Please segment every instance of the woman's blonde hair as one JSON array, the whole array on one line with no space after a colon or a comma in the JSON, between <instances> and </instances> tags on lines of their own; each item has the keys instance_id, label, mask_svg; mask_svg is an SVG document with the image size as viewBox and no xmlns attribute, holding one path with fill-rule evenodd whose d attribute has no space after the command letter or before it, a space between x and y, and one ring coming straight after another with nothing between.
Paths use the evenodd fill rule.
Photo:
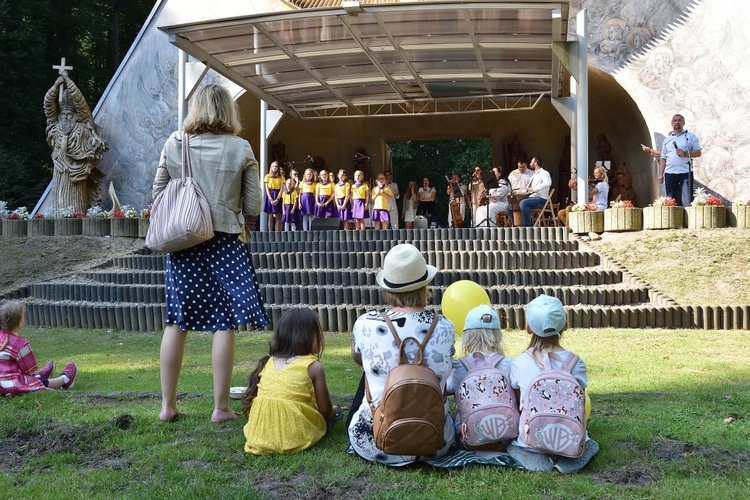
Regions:
<instances>
[{"instance_id":1,"label":"woman's blonde hair","mask_svg":"<svg viewBox=\"0 0 750 500\"><path fill-rule=\"evenodd\" d=\"M388 305L392 307L407 307L424 308L432 296L427 285L415 290L401 293L396 293L381 288L381 290L383 301Z\"/></svg>"},{"instance_id":2,"label":"woman's blonde hair","mask_svg":"<svg viewBox=\"0 0 750 500\"><path fill-rule=\"evenodd\" d=\"M467 354L479 351L484 352L493 352L504 355L502 344L503 335L501 330L486 328L465 329L462 334L462 347L464 354Z\"/></svg>"},{"instance_id":3,"label":"woman's blonde hair","mask_svg":"<svg viewBox=\"0 0 750 500\"><path fill-rule=\"evenodd\" d=\"M4 301L0 301L0 331L11 332L15 332L22 323L25 312L25 306L23 303L15 301L6 300Z\"/></svg>"},{"instance_id":4,"label":"woman's blonde hair","mask_svg":"<svg viewBox=\"0 0 750 500\"><path fill-rule=\"evenodd\" d=\"M217 134L230 134L235 135L239 133L241 129L238 107L227 90L219 84L208 84L200 89L196 94L183 125L183 131L189 134L199 134L210 132Z\"/></svg>"},{"instance_id":5,"label":"woman's blonde hair","mask_svg":"<svg viewBox=\"0 0 750 500\"><path fill-rule=\"evenodd\" d=\"M599 166L595 167L594 172L600 172L602 176L601 181L599 182L603 182L608 183L608 179L607 170L602 166Z\"/></svg>"}]
</instances>

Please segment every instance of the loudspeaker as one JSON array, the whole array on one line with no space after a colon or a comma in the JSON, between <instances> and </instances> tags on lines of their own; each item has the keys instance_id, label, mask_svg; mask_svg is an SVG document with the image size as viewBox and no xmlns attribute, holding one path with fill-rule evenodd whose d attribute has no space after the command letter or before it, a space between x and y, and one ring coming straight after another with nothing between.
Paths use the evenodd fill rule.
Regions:
<instances>
[{"instance_id":1,"label":"loudspeaker","mask_svg":"<svg viewBox=\"0 0 750 500\"><path fill-rule=\"evenodd\" d=\"M316 218L311 221L311 230L337 230L341 229L342 224L340 218L336 217L330 218Z\"/></svg>"},{"instance_id":2,"label":"loudspeaker","mask_svg":"<svg viewBox=\"0 0 750 500\"><path fill-rule=\"evenodd\" d=\"M416 216L414 221L413 226L416 229L427 229L429 225L429 222L427 218L423 216L419 215L420 216Z\"/></svg>"}]
</instances>

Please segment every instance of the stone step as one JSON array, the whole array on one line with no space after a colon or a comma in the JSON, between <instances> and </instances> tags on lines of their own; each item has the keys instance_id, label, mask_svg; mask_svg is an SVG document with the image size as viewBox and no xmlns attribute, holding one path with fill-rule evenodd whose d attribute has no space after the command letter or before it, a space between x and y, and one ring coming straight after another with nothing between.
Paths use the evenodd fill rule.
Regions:
<instances>
[{"instance_id":1,"label":"stone step","mask_svg":"<svg viewBox=\"0 0 750 500\"><path fill-rule=\"evenodd\" d=\"M474 251L462 252L440 251L422 251L427 263L441 269L507 269L565 269L590 267L599 265L600 258L596 253L588 251L555 251L551 252L533 251L526 252L500 251ZM277 253L257 253L251 255L255 269L293 269L297 268L312 269L333 269L348 268L357 269L380 268L387 252L333 253L279 252Z\"/></svg>"},{"instance_id":2,"label":"stone step","mask_svg":"<svg viewBox=\"0 0 750 500\"><path fill-rule=\"evenodd\" d=\"M647 303L652 301L649 289L645 286L609 285L611 286L571 287L550 286L546 287L516 287L498 286L484 287L489 297L490 303L496 305L515 305L526 304L538 296L544 294L557 297L565 304L611 306L620 306ZM271 285L261 287L265 303L270 304L297 306L302 305L324 305L328 304L351 305L366 304L372 307L384 306L378 286L337 286ZM447 287L431 286L432 303L439 304Z\"/></svg>"},{"instance_id":3,"label":"stone step","mask_svg":"<svg viewBox=\"0 0 750 500\"><path fill-rule=\"evenodd\" d=\"M569 230L565 227L544 227L522 228L460 228L416 229L348 231L338 230L325 230L282 232L250 232L251 240L256 242L305 241L330 240L335 241L365 241L380 240L384 241L477 240L568 240Z\"/></svg>"},{"instance_id":4,"label":"stone step","mask_svg":"<svg viewBox=\"0 0 750 500\"><path fill-rule=\"evenodd\" d=\"M750 306L685 306L640 304L614 307L602 306L579 306L565 307L570 328L691 328L714 329L746 329L750 327ZM122 303L53 302L32 299L26 301L26 320L29 325L44 327L57 327L103 329L148 332L158 332L163 328L164 305L153 305ZM312 305L311 308L319 314L324 332L350 332L357 318L373 307L347 305ZM492 306L498 311L503 329L525 329L524 305ZM272 321L277 322L289 305L266 305L266 310Z\"/></svg>"},{"instance_id":5,"label":"stone step","mask_svg":"<svg viewBox=\"0 0 750 500\"><path fill-rule=\"evenodd\" d=\"M516 240L471 240L428 240L424 241L416 240L378 240L356 241L323 240L305 241L251 241L248 246L251 253L281 252L348 252L386 252L396 244L405 243L413 244L422 251L567 251L578 251L578 242L573 240L532 240L528 239Z\"/></svg>"},{"instance_id":6,"label":"stone step","mask_svg":"<svg viewBox=\"0 0 750 500\"><path fill-rule=\"evenodd\" d=\"M163 304L165 300L164 284L142 285L136 286L125 284L97 283L83 283L67 280L69 281L53 281L33 284L28 286L28 292L30 296L40 299L53 301L58 300L67 300L91 302L126 302L152 304Z\"/></svg>"},{"instance_id":7,"label":"stone step","mask_svg":"<svg viewBox=\"0 0 750 500\"><path fill-rule=\"evenodd\" d=\"M586 286L618 284L623 281L622 271L594 266L593 268L565 270L528 270L450 271L440 270L433 281L433 285L446 286L460 280L471 280L482 286L504 285L511 286ZM255 269L260 285L317 285L372 286L376 285L375 276L380 269L354 269L320 270L310 269L281 270ZM78 279L122 285L164 285L164 271L137 271L118 268L96 270L79 272L74 275Z\"/></svg>"}]
</instances>

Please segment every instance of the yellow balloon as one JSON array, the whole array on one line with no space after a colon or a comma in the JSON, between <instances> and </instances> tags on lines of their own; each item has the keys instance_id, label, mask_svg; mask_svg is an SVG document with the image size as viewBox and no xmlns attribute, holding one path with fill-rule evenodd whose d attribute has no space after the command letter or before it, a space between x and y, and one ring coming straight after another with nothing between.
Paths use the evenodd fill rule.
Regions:
<instances>
[{"instance_id":1,"label":"yellow balloon","mask_svg":"<svg viewBox=\"0 0 750 500\"><path fill-rule=\"evenodd\" d=\"M442 309L442 314L446 317L453 323L459 336L463 330L464 323L467 315L470 310L482 304L490 305L490 301L486 292L481 286L474 282L469 280L461 280L450 285L445 291L442 297L441 305Z\"/></svg>"},{"instance_id":2,"label":"yellow balloon","mask_svg":"<svg viewBox=\"0 0 750 500\"><path fill-rule=\"evenodd\" d=\"M588 391L585 391L585 412L586 420L588 420L590 416L591 412L591 401L589 396Z\"/></svg>"}]
</instances>

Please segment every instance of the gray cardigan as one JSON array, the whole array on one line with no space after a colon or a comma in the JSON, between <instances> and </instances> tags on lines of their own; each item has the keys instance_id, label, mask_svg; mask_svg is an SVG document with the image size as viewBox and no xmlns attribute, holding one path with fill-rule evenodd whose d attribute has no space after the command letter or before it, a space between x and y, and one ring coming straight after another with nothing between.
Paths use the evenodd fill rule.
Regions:
<instances>
[{"instance_id":1,"label":"gray cardigan","mask_svg":"<svg viewBox=\"0 0 750 500\"><path fill-rule=\"evenodd\" d=\"M249 143L242 138L229 134L218 135L209 132L189 137L189 147L192 172L192 176L200 187L209 203L214 231L236 234L243 232L244 220L243 213L255 216L260 214L262 206L259 172L259 167ZM170 136L163 147L152 190L153 198L164 190L170 179L181 178L182 139L181 132L177 131Z\"/></svg>"}]
</instances>

